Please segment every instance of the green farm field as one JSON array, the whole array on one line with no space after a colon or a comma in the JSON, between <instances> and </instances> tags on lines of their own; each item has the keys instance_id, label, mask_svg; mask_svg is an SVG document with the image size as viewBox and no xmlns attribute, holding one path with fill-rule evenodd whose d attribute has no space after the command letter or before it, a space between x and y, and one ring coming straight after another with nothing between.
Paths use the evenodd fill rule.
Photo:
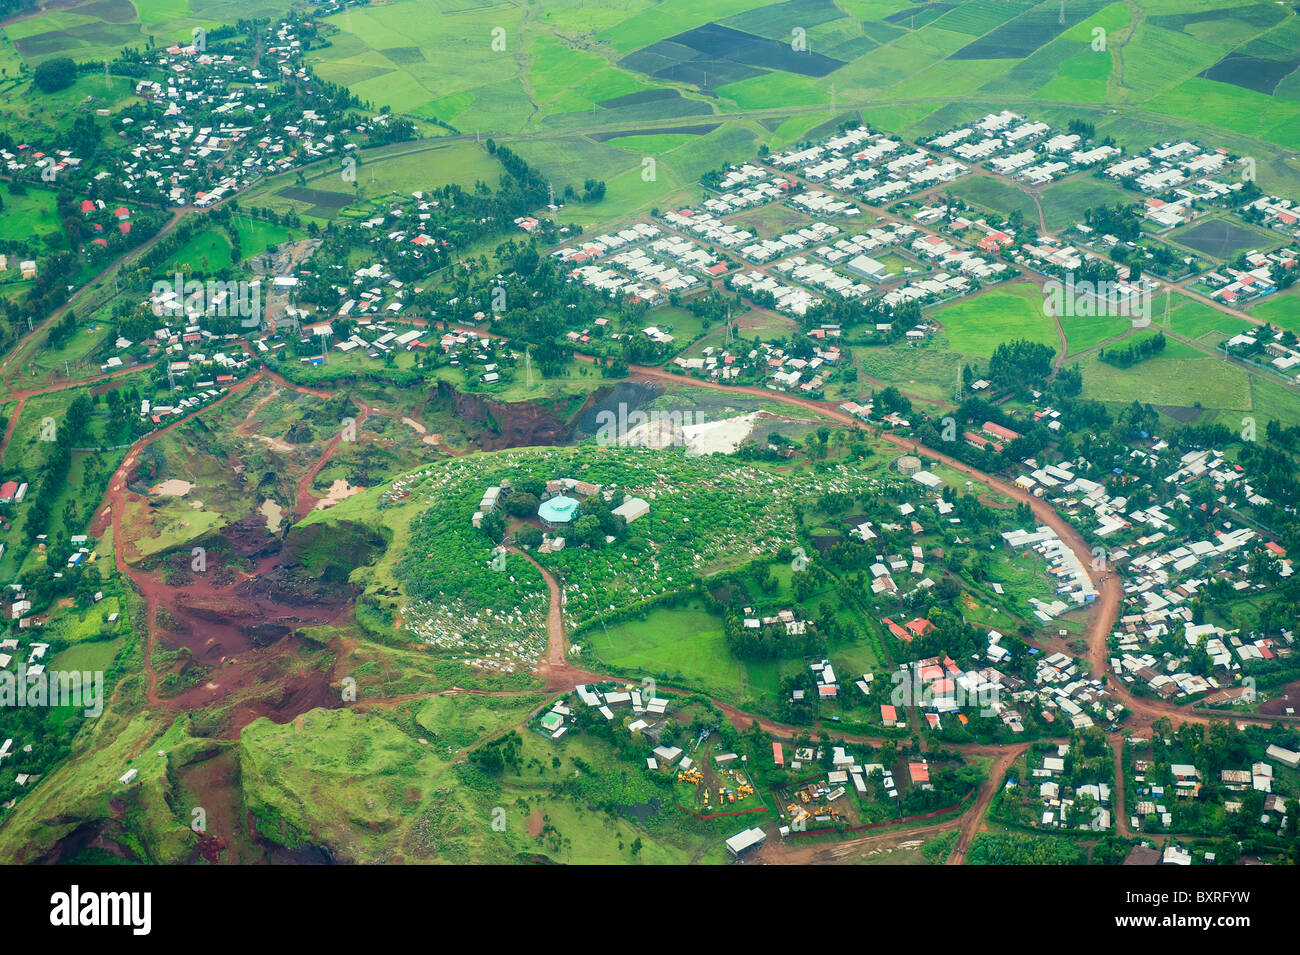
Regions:
<instances>
[{"instance_id":1,"label":"green farm field","mask_svg":"<svg viewBox=\"0 0 1300 955\"><path fill-rule=\"evenodd\" d=\"M1059 338L1051 318L1045 312L1042 293L1033 283L1017 283L990 289L934 311L933 316L942 323L949 346L956 352L987 358L1000 343L1019 338L1042 343L1059 350Z\"/></svg>"}]
</instances>

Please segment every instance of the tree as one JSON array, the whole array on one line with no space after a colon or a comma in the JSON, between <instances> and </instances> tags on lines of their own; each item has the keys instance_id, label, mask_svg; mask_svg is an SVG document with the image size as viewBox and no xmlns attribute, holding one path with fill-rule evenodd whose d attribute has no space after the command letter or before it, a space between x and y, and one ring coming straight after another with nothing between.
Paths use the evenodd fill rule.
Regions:
<instances>
[{"instance_id":1,"label":"tree","mask_svg":"<svg viewBox=\"0 0 1300 955\"><path fill-rule=\"evenodd\" d=\"M600 537L600 526L599 521L595 516L588 514L579 518L573 525L572 537L576 545L593 545Z\"/></svg>"},{"instance_id":2,"label":"tree","mask_svg":"<svg viewBox=\"0 0 1300 955\"><path fill-rule=\"evenodd\" d=\"M43 62L36 67L33 75L35 84L43 93L51 93L67 88L75 82L77 75L76 63L69 57L57 57Z\"/></svg>"}]
</instances>

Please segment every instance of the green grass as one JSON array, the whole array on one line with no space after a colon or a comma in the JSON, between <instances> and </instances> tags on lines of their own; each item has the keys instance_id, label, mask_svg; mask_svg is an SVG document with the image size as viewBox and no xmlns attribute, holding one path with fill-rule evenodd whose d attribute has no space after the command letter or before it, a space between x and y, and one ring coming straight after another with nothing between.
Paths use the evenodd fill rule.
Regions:
<instances>
[{"instance_id":1,"label":"green grass","mask_svg":"<svg viewBox=\"0 0 1300 955\"><path fill-rule=\"evenodd\" d=\"M55 246L60 248L66 246L56 214L56 197L54 192L27 184L25 195L14 195L11 184L5 183L0 189L4 205L3 211L0 215L0 240L9 242L28 243L35 237L59 236ZM10 254L10 268L16 268L19 256Z\"/></svg>"},{"instance_id":2,"label":"green grass","mask_svg":"<svg viewBox=\"0 0 1300 955\"><path fill-rule=\"evenodd\" d=\"M294 847L307 844L327 846L336 858L366 862L509 862L541 853L561 863L683 863L705 850L704 836L681 829L689 820L670 809L647 829L585 807L605 798L628 805L645 803L658 790L630 763L615 759L608 744L582 737L553 742L521 728L520 767L492 777L463 762L452 764L449 751L480 744L521 721L538 701L537 697L503 700L459 696L444 698L432 715L419 700L390 711L313 710L296 723L277 725L260 719L241 733L240 752L245 801L264 837ZM430 738L421 721L428 715L452 721L450 733L465 743ZM574 777L575 759L584 765L577 784L585 795L576 798L553 788ZM533 837L530 825L535 817L556 832ZM631 844L639 835L643 847L639 856L631 853Z\"/></svg>"},{"instance_id":3,"label":"green grass","mask_svg":"<svg viewBox=\"0 0 1300 955\"><path fill-rule=\"evenodd\" d=\"M212 273L231 265L231 246L228 238L224 231L214 229L196 233L193 237L177 250L166 267L167 272L187 270L200 275Z\"/></svg>"},{"instance_id":4,"label":"green grass","mask_svg":"<svg viewBox=\"0 0 1300 955\"><path fill-rule=\"evenodd\" d=\"M54 658L50 669L62 671L106 671L110 669L118 653L124 644L124 637L107 641L87 642L63 651Z\"/></svg>"},{"instance_id":5,"label":"green grass","mask_svg":"<svg viewBox=\"0 0 1300 955\"><path fill-rule=\"evenodd\" d=\"M1248 330L1248 324L1211 306L1198 301L1178 297L1169 301L1168 330L1187 338L1200 340L1207 344L1216 344L1223 339ZM1165 295L1153 298L1152 309L1152 320L1155 325L1165 327Z\"/></svg>"},{"instance_id":6,"label":"green grass","mask_svg":"<svg viewBox=\"0 0 1300 955\"><path fill-rule=\"evenodd\" d=\"M1015 212L1020 212L1026 222L1035 223L1038 217L1037 209L1031 197L1023 190L1000 180L985 176L974 176L953 185L950 190L954 196L980 208L1007 216Z\"/></svg>"},{"instance_id":7,"label":"green grass","mask_svg":"<svg viewBox=\"0 0 1300 955\"><path fill-rule=\"evenodd\" d=\"M1288 290L1268 296L1250 308L1250 314L1255 318L1269 323L1275 327L1300 333L1300 290L1293 288Z\"/></svg>"},{"instance_id":8,"label":"green grass","mask_svg":"<svg viewBox=\"0 0 1300 955\"><path fill-rule=\"evenodd\" d=\"M1190 407L1197 405L1210 409L1249 410L1252 406L1249 373L1216 357L1195 353L1197 357L1161 357L1150 359L1125 370L1098 361L1095 357L1083 364L1084 397L1125 404L1135 400L1145 403ZM1172 352L1176 343L1171 342L1165 351Z\"/></svg>"},{"instance_id":9,"label":"green grass","mask_svg":"<svg viewBox=\"0 0 1300 955\"><path fill-rule=\"evenodd\" d=\"M1090 208L1113 205L1117 203L1127 204L1135 201L1134 194L1107 180L1103 181L1088 175L1048 186L1041 199L1048 229L1063 231L1085 221L1085 213Z\"/></svg>"},{"instance_id":10,"label":"green grass","mask_svg":"<svg viewBox=\"0 0 1300 955\"><path fill-rule=\"evenodd\" d=\"M717 89L718 94L732 100L738 109L760 109L777 107L817 105L830 102L829 93L822 89L812 78L784 73L768 73L722 86Z\"/></svg>"},{"instance_id":11,"label":"green grass","mask_svg":"<svg viewBox=\"0 0 1300 955\"><path fill-rule=\"evenodd\" d=\"M604 140L606 144L648 156L660 156L680 146L693 141L697 135L686 133L620 136Z\"/></svg>"},{"instance_id":12,"label":"green grass","mask_svg":"<svg viewBox=\"0 0 1300 955\"><path fill-rule=\"evenodd\" d=\"M1067 355L1073 355L1095 347L1113 337L1123 335L1133 328L1131 319L1122 317L1100 316L1081 317L1077 316L1062 316L1059 321L1067 336Z\"/></svg>"},{"instance_id":13,"label":"green grass","mask_svg":"<svg viewBox=\"0 0 1300 955\"><path fill-rule=\"evenodd\" d=\"M1042 293L1031 283L1018 283L997 288L944 307L932 313L934 318L943 324L945 334L952 349L960 353L989 357L998 344L1019 338L1046 344L1056 349L1060 344L1052 319L1044 314Z\"/></svg>"},{"instance_id":14,"label":"green grass","mask_svg":"<svg viewBox=\"0 0 1300 955\"><path fill-rule=\"evenodd\" d=\"M615 27L603 31L597 36L601 41L610 45L620 53L626 53L709 22L742 12L756 6L755 0L720 0L707 6L700 6L688 0L664 0L659 3L621 22Z\"/></svg>"},{"instance_id":15,"label":"green grass","mask_svg":"<svg viewBox=\"0 0 1300 955\"><path fill-rule=\"evenodd\" d=\"M668 681L700 688L722 699L740 699L742 686L753 685L753 668L735 660L726 646L721 620L709 612L698 602L692 602L681 608L652 610L644 620L630 620L608 628L596 627L584 635L588 651L611 666L652 676L666 675ZM760 674L759 681L775 689L774 673Z\"/></svg>"}]
</instances>

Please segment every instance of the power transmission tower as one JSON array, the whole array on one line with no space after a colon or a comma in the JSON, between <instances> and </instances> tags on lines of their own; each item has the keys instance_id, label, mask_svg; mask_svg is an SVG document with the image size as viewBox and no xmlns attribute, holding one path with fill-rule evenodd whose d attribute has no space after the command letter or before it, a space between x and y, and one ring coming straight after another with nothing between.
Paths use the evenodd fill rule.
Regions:
<instances>
[{"instance_id":1,"label":"power transmission tower","mask_svg":"<svg viewBox=\"0 0 1300 955\"><path fill-rule=\"evenodd\" d=\"M534 382L533 373L531 363L531 346L528 346L525 351L526 384L528 388L532 389Z\"/></svg>"}]
</instances>

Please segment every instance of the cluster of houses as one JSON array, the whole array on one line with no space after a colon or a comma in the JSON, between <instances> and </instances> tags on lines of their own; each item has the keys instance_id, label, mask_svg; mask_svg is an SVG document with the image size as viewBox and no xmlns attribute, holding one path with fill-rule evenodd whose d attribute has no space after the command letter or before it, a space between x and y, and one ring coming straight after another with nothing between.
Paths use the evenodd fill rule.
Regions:
<instances>
[{"instance_id":1,"label":"cluster of houses","mask_svg":"<svg viewBox=\"0 0 1300 955\"><path fill-rule=\"evenodd\" d=\"M774 309L788 315L800 317L806 314L808 310L822 303L823 299L815 295L802 286L783 282L764 272L753 270L749 272L734 274L727 279L727 288L741 292L753 300L763 303L769 301Z\"/></svg>"},{"instance_id":2,"label":"cluster of houses","mask_svg":"<svg viewBox=\"0 0 1300 955\"><path fill-rule=\"evenodd\" d=\"M1185 183L1216 175L1226 170L1232 164L1226 149L1207 150L1191 142L1179 141L1162 143L1149 148L1146 153L1125 158L1107 166L1104 171L1109 178L1132 183L1135 188L1147 194L1161 194L1175 189Z\"/></svg>"},{"instance_id":3,"label":"cluster of houses","mask_svg":"<svg viewBox=\"0 0 1300 955\"><path fill-rule=\"evenodd\" d=\"M1288 273L1295 269L1300 256L1295 249L1285 248L1266 253L1253 250L1244 254L1248 268L1242 270L1227 265L1221 271L1211 271L1199 277L1198 282L1208 287L1210 297L1234 307L1239 307L1254 301L1277 290L1279 273ZM1288 370L1293 366L1287 365L1283 370Z\"/></svg>"},{"instance_id":4,"label":"cluster of houses","mask_svg":"<svg viewBox=\"0 0 1300 955\"><path fill-rule=\"evenodd\" d=\"M1077 662L1064 653L1037 654L1033 683L997 668L1010 654L1001 644L1002 633L990 630L985 655L990 665L963 667L949 657L930 657L902 665L891 681L897 690L890 704L881 704L881 721L886 727L907 725L897 712L900 705L920 708L931 730L941 730L944 718L952 718L967 725L969 711L1000 720L1014 734L1024 733L1025 710L1033 704L1047 723L1061 722L1063 730L1085 729L1103 723L1112 724L1122 718L1123 709L1100 681L1080 672ZM911 636L917 632L916 620L906 625L906 629L886 618L892 632L902 631ZM923 619L919 623L924 627L930 623Z\"/></svg>"},{"instance_id":5,"label":"cluster of houses","mask_svg":"<svg viewBox=\"0 0 1300 955\"><path fill-rule=\"evenodd\" d=\"M1193 621L1192 603L1211 582L1227 582L1234 593L1248 594L1270 585L1251 576L1252 562L1260 552L1274 563L1277 576L1290 577L1295 567L1278 542L1264 539L1234 513L1269 503L1256 489L1245 467L1216 449L1199 449L1176 455L1159 439L1148 449L1132 449L1130 468L1116 468L1111 476L1126 478L1125 494L1113 494L1106 485L1075 473L1089 467L1086 459L1036 469L1015 479L1017 485L1049 500L1056 509L1093 537L1107 541L1099 571L1122 574L1124 602L1112 639L1111 669L1128 684L1144 686L1164 699L1181 699L1220 690L1226 703L1242 695L1235 680L1253 665L1291 655L1294 636L1290 628L1274 635L1247 634ZM1087 570L1049 527L1004 532L1003 537L1012 548L1032 547L1047 558L1059 589L1059 600L1049 604L1037 601L1035 613L1043 622L1096 597ZM1190 539L1179 530L1181 516L1194 508L1207 510L1212 506L1217 528L1203 539ZM1196 505L1190 492L1204 481L1217 496L1214 505ZM1199 646L1208 653L1210 674L1193 672L1188 663ZM1131 507L1128 495L1142 491L1152 503Z\"/></svg>"},{"instance_id":6,"label":"cluster of houses","mask_svg":"<svg viewBox=\"0 0 1300 955\"><path fill-rule=\"evenodd\" d=\"M877 554L869 569L872 593L877 596L884 595L903 596L919 589L930 589L936 582L927 575L923 551L920 545L912 545L910 554L906 556L899 554ZM866 541L877 536L869 521L855 527L854 533ZM915 507L908 502L899 507L904 517L911 517L915 512ZM944 505L943 514L952 506L938 498L936 502L936 512L940 503ZM913 533L920 533L920 525L913 520ZM903 636L895 632L901 639L910 640L914 634Z\"/></svg>"},{"instance_id":7,"label":"cluster of houses","mask_svg":"<svg viewBox=\"0 0 1300 955\"><path fill-rule=\"evenodd\" d=\"M1039 526L1033 530L1017 529L1003 532L1002 537L1012 550L1019 551L1029 548L1039 554L1047 563L1047 573L1056 590L1056 598L1048 601L1030 598L1034 615L1044 625L1061 615L1096 600L1097 592L1088 573L1073 550L1048 526Z\"/></svg>"},{"instance_id":8,"label":"cluster of houses","mask_svg":"<svg viewBox=\"0 0 1300 955\"><path fill-rule=\"evenodd\" d=\"M1153 829L1168 829L1177 825L1171 807L1184 800L1201 799L1205 783L1202 773L1194 764L1173 763L1168 766L1173 786L1158 785L1146 779L1153 767L1150 760L1138 759L1134 761L1134 781L1138 796L1131 818L1133 828ZM1222 806L1229 814L1240 813L1245 805L1239 794L1253 790L1265 794L1260 824L1278 831L1284 826L1290 800L1273 792L1276 775L1273 761L1293 770L1300 766L1300 754L1271 743L1265 751L1266 759L1254 762L1247 768L1220 769L1219 782L1226 795ZM1129 742L1145 743L1141 739Z\"/></svg>"},{"instance_id":9,"label":"cluster of houses","mask_svg":"<svg viewBox=\"0 0 1300 955\"><path fill-rule=\"evenodd\" d=\"M1244 184L1240 177L1221 177L1205 177L1195 181L1188 181L1165 193L1163 197L1147 196L1143 201L1143 217L1160 230L1167 230L1179 227L1197 217L1205 208L1228 207L1240 204L1239 194Z\"/></svg>"},{"instance_id":10,"label":"cluster of houses","mask_svg":"<svg viewBox=\"0 0 1300 955\"><path fill-rule=\"evenodd\" d=\"M115 221L116 230L122 236L128 236L133 228L131 211L126 205L117 205L110 210L108 205L101 199L83 199L80 204L80 214L87 220L93 237L91 243L106 248L109 243L105 235L106 231L103 219L110 218Z\"/></svg>"},{"instance_id":11,"label":"cluster of houses","mask_svg":"<svg viewBox=\"0 0 1300 955\"><path fill-rule=\"evenodd\" d=\"M663 303L669 296L702 288L705 282L729 271L730 264L695 241L677 234L664 234L663 230L651 223L640 222L621 231L586 239L551 253L564 265L573 267L568 273L570 278L613 298L623 297L640 300L652 305Z\"/></svg>"},{"instance_id":12,"label":"cluster of houses","mask_svg":"<svg viewBox=\"0 0 1300 955\"><path fill-rule=\"evenodd\" d=\"M1235 357L1265 365L1292 380L1300 380L1300 350L1297 346L1295 336L1285 331L1273 330L1270 335L1262 327L1250 333L1240 333L1223 342L1222 348Z\"/></svg>"},{"instance_id":13,"label":"cluster of houses","mask_svg":"<svg viewBox=\"0 0 1300 955\"><path fill-rule=\"evenodd\" d=\"M789 802L782 808L783 823L778 830L782 838L818 826L828 825L847 817L840 802L849 792L850 784L858 798L865 799L870 796L868 782L874 774L878 774L887 797L896 800L899 795L892 768L879 763L867 763L843 746L834 746L831 751L831 767L825 774L801 783L788 793ZM773 741L773 761L776 766L799 772L807 764L819 763L826 751L811 747L796 749L791 760L787 762L783 744ZM928 787L928 765L922 757L912 764L911 777L915 785Z\"/></svg>"},{"instance_id":14,"label":"cluster of houses","mask_svg":"<svg viewBox=\"0 0 1300 955\"><path fill-rule=\"evenodd\" d=\"M1300 238L1300 203L1290 199L1267 195L1254 199L1244 207L1260 217L1264 224L1271 228L1282 232L1291 237Z\"/></svg>"},{"instance_id":15,"label":"cluster of houses","mask_svg":"<svg viewBox=\"0 0 1300 955\"><path fill-rule=\"evenodd\" d=\"M381 258L355 269L348 285L339 284L332 286L340 301L335 317L366 324L382 318L397 319L409 303L410 294L421 292L420 288L409 289L401 280L392 275L386 262ZM283 276L274 280L284 287L291 289L297 285L296 276Z\"/></svg>"},{"instance_id":16,"label":"cluster of houses","mask_svg":"<svg viewBox=\"0 0 1300 955\"><path fill-rule=\"evenodd\" d=\"M819 142L768 156L766 162L778 170L791 172L811 183L825 183L838 192L855 196L873 205L882 206L920 190L956 180L970 172L968 167L956 160L939 158L922 149L909 148L901 141L859 126L831 136ZM815 212L855 215L858 208L812 189L794 200Z\"/></svg>"},{"instance_id":17,"label":"cluster of houses","mask_svg":"<svg viewBox=\"0 0 1300 955\"><path fill-rule=\"evenodd\" d=\"M840 233L840 228L834 224L818 221L770 239L760 239L753 243L739 249L739 254L751 262L761 264L791 253L797 252L811 245L828 242L830 238Z\"/></svg>"},{"instance_id":18,"label":"cluster of houses","mask_svg":"<svg viewBox=\"0 0 1300 955\"><path fill-rule=\"evenodd\" d=\"M150 74L136 80L133 91L147 113L117 116L111 121L126 150L93 178L109 181L114 190L130 194L159 195L175 205L209 206L258 180L331 155L342 155L348 135L388 121L387 115L360 122L352 130L326 120L328 99L313 103L314 78L301 64L302 45L292 24L285 22L266 25L259 58L205 52L190 44L151 51L147 60ZM56 162L56 176L77 169L76 157L62 155ZM5 157L13 173L27 166L21 157Z\"/></svg>"},{"instance_id":19,"label":"cluster of houses","mask_svg":"<svg viewBox=\"0 0 1300 955\"><path fill-rule=\"evenodd\" d=\"M1042 186L1067 175L1093 167L1121 151L1111 145L1090 145L1078 134L1057 132L1048 124L1008 110L989 113L976 122L949 130L923 141L928 148L943 152L969 163L979 163L996 174L1017 179L1033 186Z\"/></svg>"},{"instance_id":20,"label":"cluster of houses","mask_svg":"<svg viewBox=\"0 0 1300 955\"><path fill-rule=\"evenodd\" d=\"M1064 787L1059 779L1065 771L1065 761L1071 746L1066 742L1043 756L1041 764L1031 770L1031 775L1038 787L1038 796L1042 809L1039 825L1044 828L1066 828L1099 831L1110 830L1112 823L1111 807L1112 791L1110 784L1105 782L1092 782ZM1008 780L1008 788L1014 787L1014 781Z\"/></svg>"},{"instance_id":21,"label":"cluster of houses","mask_svg":"<svg viewBox=\"0 0 1300 955\"><path fill-rule=\"evenodd\" d=\"M597 712L607 721L614 722L617 712L630 712L634 718L627 725L628 732L634 734L640 733L650 740L657 741L666 726L669 700L639 685L596 685L580 684L569 694L556 701L551 708L536 719L537 727L557 741L568 733L576 721L574 708L579 704ZM681 748L656 746L653 756L648 758L648 769L666 768L679 763L686 769L691 765L690 757L684 757Z\"/></svg>"},{"instance_id":22,"label":"cluster of houses","mask_svg":"<svg viewBox=\"0 0 1300 955\"><path fill-rule=\"evenodd\" d=\"M906 148L903 143L859 127L828 137L824 141L765 157L767 165L811 183L826 183L826 189L791 189L789 178L758 182L762 167L750 162L727 170L720 181L726 191L696 208L673 210L660 217L666 226L682 234L696 236L716 247L731 250L759 268L729 276L726 287L787 315L799 317L823 301L816 291L864 302L878 297L890 308L906 302L928 304L975 292L982 283L1007 277L1008 265L937 237L920 235L916 227L884 222L847 235L842 226L827 219L860 216L859 207L847 197L855 195L877 204L893 201L916 190L955 178L967 170L961 163L938 161L924 150ZM776 200L811 216L814 221L776 236L759 238L750 230L718 217ZM901 273L873 256L895 245L909 257ZM604 270L584 274L581 280L615 292L620 279ZM914 279L913 274L938 269L934 275Z\"/></svg>"},{"instance_id":23,"label":"cluster of houses","mask_svg":"<svg viewBox=\"0 0 1300 955\"><path fill-rule=\"evenodd\" d=\"M716 381L747 381L762 382L769 390L815 392L826 386L829 374L841 363L842 353L837 345L815 345L809 357L799 357L780 346L763 341L757 348L740 345L706 346L698 357L676 356L671 363L687 374ZM822 328L809 336L823 342L828 335L828 328ZM829 327L829 337L838 337L839 328Z\"/></svg>"},{"instance_id":24,"label":"cluster of houses","mask_svg":"<svg viewBox=\"0 0 1300 955\"><path fill-rule=\"evenodd\" d=\"M797 184L791 179L772 175L769 170L752 163L746 163L728 170L723 174L715 192L701 201L700 208L710 215L725 216L749 209L756 208L785 198L798 190Z\"/></svg>"},{"instance_id":25,"label":"cluster of houses","mask_svg":"<svg viewBox=\"0 0 1300 955\"><path fill-rule=\"evenodd\" d=\"M711 244L725 249L734 250L753 242L756 237L754 233L734 224L725 222L709 212L686 207L676 210L670 210L662 215L662 219L669 227L682 234L694 235Z\"/></svg>"}]
</instances>

